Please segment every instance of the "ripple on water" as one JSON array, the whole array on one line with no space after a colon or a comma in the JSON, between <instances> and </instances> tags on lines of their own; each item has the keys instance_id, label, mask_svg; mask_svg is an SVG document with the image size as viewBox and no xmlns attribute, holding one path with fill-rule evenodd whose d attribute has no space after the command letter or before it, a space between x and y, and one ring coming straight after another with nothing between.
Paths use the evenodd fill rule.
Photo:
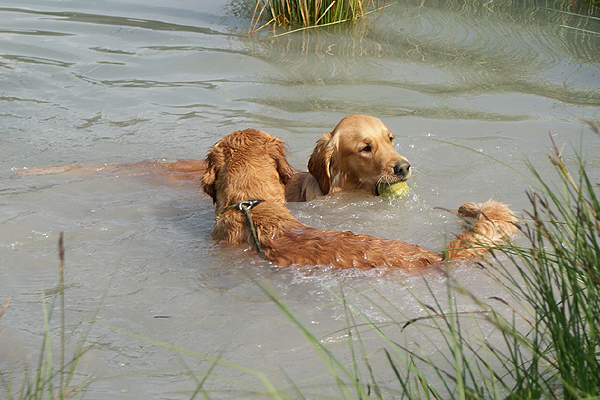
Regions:
<instances>
[{"instance_id":1,"label":"ripple on water","mask_svg":"<svg viewBox=\"0 0 600 400\"><path fill-rule=\"evenodd\" d=\"M250 368L266 367L260 372L285 371L278 382L292 381L328 397L328 372L301 330L256 284L270 285L287 309L348 366L348 326L354 326L383 381L397 382L382 351L388 344L368 321L374 322L388 340L435 357L445 357L444 340L431 328L448 309L468 313L461 316L461 327L470 334L499 342L470 297L448 292L449 282L439 270L412 277L400 271L339 269L328 267L276 268L245 248L224 246L212 242L213 205L195 184L167 184L151 176L112 174L15 176L23 168L74 163L136 162L147 159L202 158L213 143L231 131L251 127L267 130L287 141L294 165L303 168L319 136L330 131L343 115L364 112L382 118L397 137L397 150L412 163L411 195L396 203L361 195L335 195L287 206L302 222L320 229L350 230L440 249L461 229L455 216L434 206L454 210L463 202L495 199L508 202L518 211L528 206L524 190L532 185L522 160L530 159L543 176L555 176L547 165L548 130L559 144L582 142L584 157L595 165L600 142L576 116L597 119L599 99L598 34L582 34L582 29L599 32L597 19L586 19L528 2L472 2L459 6L444 0L410 0L388 5L374 25L311 30L275 37L265 29L255 36L232 34L231 18L221 19L223 2L174 2L156 7L136 1L104 2L43 2L27 0L0 8L2 31L0 45L2 139L0 145L0 294L14 296L2 321L0 353L17 362L38 352L44 328L41 299L53 300L58 282L57 237L65 232L67 325L73 345L93 318L96 322L87 338L92 347L83 357L81 373L96 376L86 398L187 398L196 386L183 371L207 372L212 363L191 354L214 356ZM464 263L452 268L452 276L471 293L503 314L518 305L483 269L478 264ZM239 371L218 366L210 388L229 390L242 380L253 390L261 385ZM572 146L565 145L563 156L574 160Z\"/></svg>"}]
</instances>

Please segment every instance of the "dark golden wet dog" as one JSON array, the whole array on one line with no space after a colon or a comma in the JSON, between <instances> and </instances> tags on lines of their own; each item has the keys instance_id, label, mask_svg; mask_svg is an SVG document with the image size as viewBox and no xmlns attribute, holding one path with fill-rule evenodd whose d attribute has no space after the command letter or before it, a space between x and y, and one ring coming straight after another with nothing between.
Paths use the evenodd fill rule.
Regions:
<instances>
[{"instance_id":1,"label":"dark golden wet dog","mask_svg":"<svg viewBox=\"0 0 600 400\"><path fill-rule=\"evenodd\" d=\"M263 131L249 129L229 134L210 149L206 159L206 169L201 181L202 188L214 200L216 216L212 237L220 242L233 245L248 245L264 254L266 258L276 265L284 267L292 265L331 265L341 268L354 268L367 269L379 267L398 268L412 272L450 260L475 257L486 251L486 246L500 243L508 236L516 232L515 218L506 205L492 201L477 205L472 203L462 205L458 210L459 215L475 219L475 224L451 242L442 255L408 243L349 232L314 229L300 222L285 207L286 187L296 174L287 161L283 141Z\"/></svg>"}]
</instances>

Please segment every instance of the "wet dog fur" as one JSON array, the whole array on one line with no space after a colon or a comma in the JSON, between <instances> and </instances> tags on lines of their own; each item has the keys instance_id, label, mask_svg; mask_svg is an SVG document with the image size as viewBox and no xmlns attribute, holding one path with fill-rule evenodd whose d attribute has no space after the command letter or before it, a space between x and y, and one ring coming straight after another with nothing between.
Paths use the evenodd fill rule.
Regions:
<instances>
[{"instance_id":1,"label":"wet dog fur","mask_svg":"<svg viewBox=\"0 0 600 400\"><path fill-rule=\"evenodd\" d=\"M440 254L412 244L344 231L321 230L310 227L298 221L285 207L286 195L286 186L294 177L295 172L287 162L284 142L265 132L251 129L230 133L211 148L206 156L206 169L201 181L202 189L214 200L216 217L212 235L215 240L230 245L247 245L262 252L267 259L278 266L285 267L293 265L332 265L339 268L352 268L367 269L381 267L398 268L412 273L445 261L478 257L487 251L487 246L492 246L500 243L517 230L516 219L506 205L493 201L488 201L482 204L466 203L459 208L458 214L476 221L472 227L464 231L448 245L447 250ZM254 200L259 202L248 210L250 218L241 210L240 203Z\"/></svg>"}]
</instances>

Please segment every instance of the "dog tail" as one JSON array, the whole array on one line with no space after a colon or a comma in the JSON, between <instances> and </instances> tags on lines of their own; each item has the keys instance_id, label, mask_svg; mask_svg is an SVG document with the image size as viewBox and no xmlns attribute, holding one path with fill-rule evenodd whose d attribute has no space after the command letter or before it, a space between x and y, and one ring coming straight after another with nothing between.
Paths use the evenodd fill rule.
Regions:
<instances>
[{"instance_id":1,"label":"dog tail","mask_svg":"<svg viewBox=\"0 0 600 400\"><path fill-rule=\"evenodd\" d=\"M200 180L206 169L206 164L205 160L186 159L174 161L169 161L162 159L157 160L147 160L136 163L124 164L109 163L79 164L75 163L71 164L54 166L38 167L16 171L16 175L41 175L58 174L81 175L108 173L127 173L130 175L162 175L174 180Z\"/></svg>"},{"instance_id":2,"label":"dog tail","mask_svg":"<svg viewBox=\"0 0 600 400\"><path fill-rule=\"evenodd\" d=\"M450 260L479 257L493 247L501 243L518 230L517 219L507 205L495 201L489 200L484 203L466 203L459 207L458 211L458 215L466 219L475 221L474 225L462 232L457 238L450 242L447 248L445 259Z\"/></svg>"}]
</instances>

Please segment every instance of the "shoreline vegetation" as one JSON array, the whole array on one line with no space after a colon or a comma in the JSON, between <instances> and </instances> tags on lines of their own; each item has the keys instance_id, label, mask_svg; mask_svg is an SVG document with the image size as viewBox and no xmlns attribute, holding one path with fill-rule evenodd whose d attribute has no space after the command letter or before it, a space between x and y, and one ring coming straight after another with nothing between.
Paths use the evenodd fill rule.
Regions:
<instances>
[{"instance_id":1,"label":"shoreline vegetation","mask_svg":"<svg viewBox=\"0 0 600 400\"><path fill-rule=\"evenodd\" d=\"M493 263L481 262L480 267L511 296L507 299L496 297L478 298L446 271L446 297L434 299L434 305L415 298L428 312L410 320L387 313L386 330L379 322L371 320L355 300L360 298L375 307L386 300L358 292L340 282L340 291L330 291L344 309L343 329L348 343L348 356L341 360L299 320L267 281L255 282L302 333L329 370L332 383L341 398L474 399L496 399L515 400L600 398L600 200L598 184L589 177L581 152L577 152L576 167L569 166L552 140L552 153L548 155L559 179L549 183L529 164L530 171L538 187L527 192L530 206L521 222L520 233L526 244L509 243L490 248ZM87 339L101 305L90 316L74 347L67 345L74 332L68 332L65 320L65 257L61 234L59 241L59 283L54 293L41 293L44 331L37 361L31 370L28 364L17 370L0 371L0 388L8 399L61 399L84 398L98 378L89 377L78 368L87 351L95 346ZM305 0L250 0L253 4L249 34L268 27L281 26L296 30L365 20L366 15L383 10L386 0L309 1ZM108 327L114 331L169 350L208 361L211 367L206 370L182 372L193 380L195 388L188 398L211 398L223 394L210 389L210 379L222 368L233 369L255 378L257 383L250 396L283 399L309 398L289 375L284 383L271 376L271 371L260 371L232 363L221 357L197 353L132 333ZM434 359L423 348L396 343L384 333L390 326L409 336L417 329L442 339L435 343L444 360ZM600 16L600 0L557 0L569 12ZM500 336L500 343L465 330L465 318L494 329ZM395 378L383 384L372 360L376 357L386 360L388 371ZM376 333L382 341L379 351L367 349L361 338L365 331ZM457 296L468 297L478 310L459 313L456 302ZM0 310L0 320L12 310L8 296ZM55 313L60 316L58 336L50 327ZM599 123L585 120L592 130L600 136Z\"/></svg>"},{"instance_id":2,"label":"shoreline vegetation","mask_svg":"<svg viewBox=\"0 0 600 400\"><path fill-rule=\"evenodd\" d=\"M434 304L428 304L415 297L427 314L408 320L386 312L388 322L371 321L356 300L360 299L381 310L387 299L371 297L339 282L340 291L329 290L344 309L343 330L347 338L348 354L341 360L298 319L272 287L264 280L256 283L262 291L303 334L330 371L332 384L339 393L339 398L474 399L496 399L513 400L598 398L600 394L600 237L600 200L597 183L591 180L580 152L576 152L576 165L570 168L551 137L552 152L548 157L558 176L558 181L545 181L530 163L529 168L538 188L527 191L530 207L520 222L520 235L525 238L524 245L509 243L491 247L492 262L483 261L479 265L510 297L478 298L453 277L450 268L446 272L446 296L432 293ZM64 330L64 252L61 235L59 242L59 284L49 308L42 293L45 331L35 372L26 370L21 377L14 373L0 373L0 386L6 391L8 399L84 398L86 390L93 390L94 379L77 372L79 361L92 346L87 339L98 309L91 318L71 357L65 354L66 338L73 334ZM164 348L173 352L209 361L211 365L207 371L186 371L197 386L189 398L210 398L220 392L211 391L210 380L219 368L233 369L257 379L256 387L247 395L277 399L308 398L289 375L284 383L271 376L272 371L261 371L234 364L222 358L180 348L113 327L112 330ZM444 358L435 360L418 344L404 345L387 336L390 326L402 335L413 336L416 330L439 340L429 340ZM491 340L485 335L466 331L465 318L499 332L500 339ZM371 362L375 357L386 362L396 381L381 383L380 372ZM50 322L56 303L61 314L61 330L58 338L50 333ZM379 351L373 351L371 340L368 351L360 338L368 332L377 334L381 340ZM460 296L470 299L478 310L457 312L456 298ZM599 136L600 128L596 122L584 120ZM11 309L8 298L0 312L0 317ZM59 340L58 358L52 342Z\"/></svg>"},{"instance_id":3,"label":"shoreline vegetation","mask_svg":"<svg viewBox=\"0 0 600 400\"><path fill-rule=\"evenodd\" d=\"M385 5L385 0L299 0L255 0L250 26L249 33L255 33L270 25L283 26L300 29L305 28L324 27L352 21L364 20L365 16L373 12L382 10Z\"/></svg>"},{"instance_id":4,"label":"shoreline vegetation","mask_svg":"<svg viewBox=\"0 0 600 400\"><path fill-rule=\"evenodd\" d=\"M366 24L366 16L375 13L381 13L386 6L386 0L233 0L231 4L236 10L246 10L241 13L250 19L249 34L256 33L267 27L282 27L289 30L285 33L289 33L312 28L323 28L344 23L361 21ZM600 17L600 0L556 0L549 2L554 4L554 8L561 10L567 15L571 14L595 18ZM518 0L509 2L495 2L491 0L482 5L490 11L497 7L499 12L520 2ZM467 5L470 1L464 0L456 3ZM481 2L473 2L475 6L482 6ZM583 29L581 33L596 33ZM427 5L427 1L423 0L421 5Z\"/></svg>"}]
</instances>

